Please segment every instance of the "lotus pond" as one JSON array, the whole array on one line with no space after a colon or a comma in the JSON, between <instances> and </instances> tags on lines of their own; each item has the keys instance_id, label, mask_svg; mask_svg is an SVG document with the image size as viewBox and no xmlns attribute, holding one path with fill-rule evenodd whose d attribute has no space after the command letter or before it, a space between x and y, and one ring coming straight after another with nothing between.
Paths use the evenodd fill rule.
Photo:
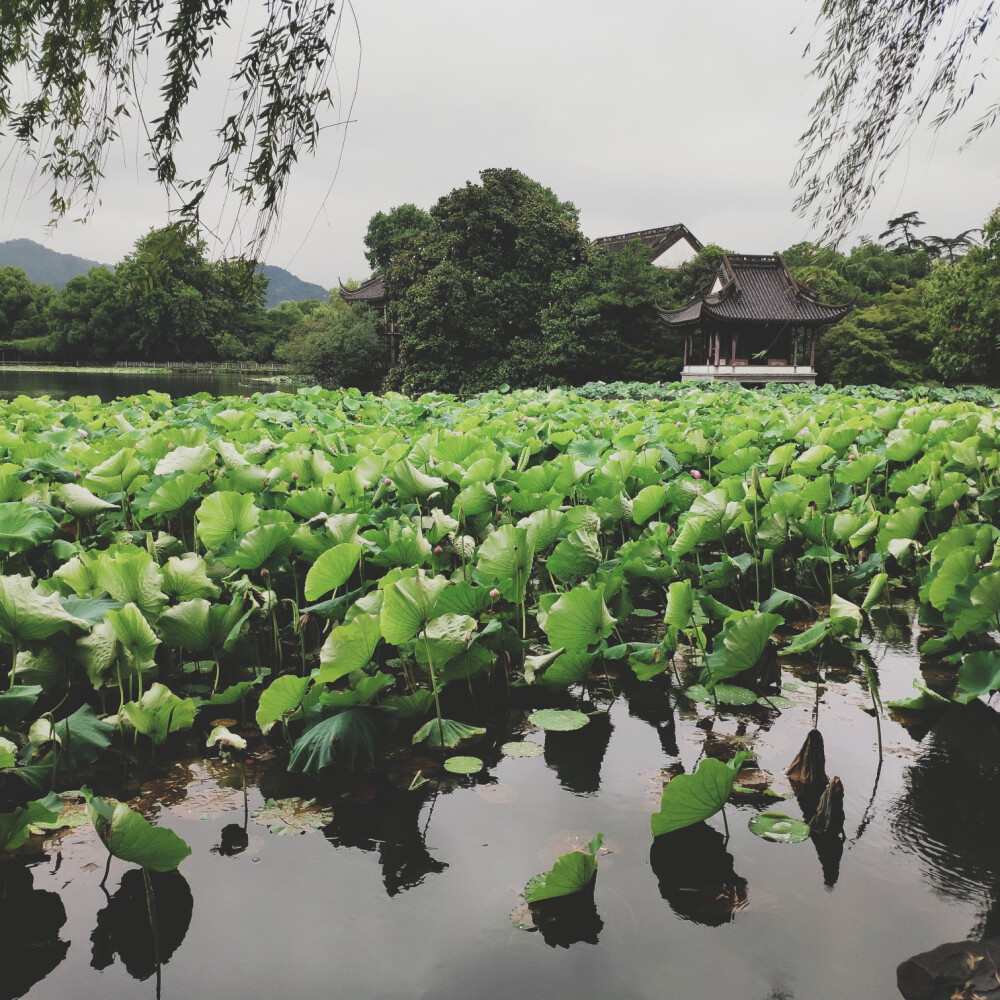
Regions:
<instances>
[{"instance_id":1,"label":"lotus pond","mask_svg":"<svg viewBox=\"0 0 1000 1000\"><path fill-rule=\"evenodd\" d=\"M1000 719L991 700L1000 685L1000 420L992 401L792 390L762 393L683 386L632 401L553 391L410 399L307 390L239 398L174 400L157 391L103 405L96 397L9 401L0 424L0 997L244 996L507 997L540 990L583 996L897 997L896 965L941 943L1000 934Z\"/></svg>"}]
</instances>

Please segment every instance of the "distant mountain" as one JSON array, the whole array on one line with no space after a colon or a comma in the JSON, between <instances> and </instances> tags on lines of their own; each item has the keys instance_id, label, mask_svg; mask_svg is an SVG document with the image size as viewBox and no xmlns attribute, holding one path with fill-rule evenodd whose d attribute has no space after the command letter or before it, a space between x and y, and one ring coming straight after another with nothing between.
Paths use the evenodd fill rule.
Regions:
<instances>
[{"instance_id":1,"label":"distant mountain","mask_svg":"<svg viewBox=\"0 0 1000 1000\"><path fill-rule=\"evenodd\" d=\"M87 274L91 268L102 265L98 262L55 251L28 239L15 239L0 243L0 267L11 266L21 269L34 284L49 284L56 290L62 289L71 278ZM315 299L326 302L329 298L329 290L319 285L303 281L283 268L265 264L259 267L259 271L269 278L266 305L270 309L284 301L301 301L307 299Z\"/></svg>"},{"instance_id":2,"label":"distant mountain","mask_svg":"<svg viewBox=\"0 0 1000 1000\"><path fill-rule=\"evenodd\" d=\"M86 275L91 268L101 266L98 262L81 258L74 255L57 252L27 239L16 239L0 243L0 267L10 266L21 269L34 284L47 284L58 290L63 288L71 278L82 275Z\"/></svg>"},{"instance_id":3,"label":"distant mountain","mask_svg":"<svg viewBox=\"0 0 1000 1000\"><path fill-rule=\"evenodd\" d=\"M266 307L271 309L283 301L298 301L313 299L325 302L329 301L330 290L319 285L303 281L283 268L267 264L259 265L258 270L269 278Z\"/></svg>"}]
</instances>

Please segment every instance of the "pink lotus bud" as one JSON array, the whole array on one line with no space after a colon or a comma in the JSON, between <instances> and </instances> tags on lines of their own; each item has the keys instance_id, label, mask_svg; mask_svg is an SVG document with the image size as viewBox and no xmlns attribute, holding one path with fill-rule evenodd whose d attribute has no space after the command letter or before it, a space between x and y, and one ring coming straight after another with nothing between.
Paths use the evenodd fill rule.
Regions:
<instances>
[{"instance_id":1,"label":"pink lotus bud","mask_svg":"<svg viewBox=\"0 0 1000 1000\"><path fill-rule=\"evenodd\" d=\"M299 477L298 473L293 471L290 477L293 482L297 481Z\"/></svg>"},{"instance_id":2,"label":"pink lotus bud","mask_svg":"<svg viewBox=\"0 0 1000 1000\"><path fill-rule=\"evenodd\" d=\"M697 480L702 478L702 474L699 470L695 469L690 472L691 477Z\"/></svg>"},{"instance_id":3,"label":"pink lotus bud","mask_svg":"<svg viewBox=\"0 0 1000 1000\"><path fill-rule=\"evenodd\" d=\"M443 551L442 546L439 544L434 547L433 551L435 555L440 555Z\"/></svg>"},{"instance_id":4,"label":"pink lotus bud","mask_svg":"<svg viewBox=\"0 0 1000 1000\"><path fill-rule=\"evenodd\" d=\"M88 431L81 427L82 428L78 428L78 433L79 437L84 439L89 436Z\"/></svg>"},{"instance_id":5,"label":"pink lotus bud","mask_svg":"<svg viewBox=\"0 0 1000 1000\"><path fill-rule=\"evenodd\" d=\"M74 470L74 476L77 478L81 478L81 474L80 470L76 469L78 470Z\"/></svg>"},{"instance_id":6,"label":"pink lotus bud","mask_svg":"<svg viewBox=\"0 0 1000 1000\"><path fill-rule=\"evenodd\" d=\"M392 482L390 478L386 477L385 479L384 477L383 484L386 486L391 486Z\"/></svg>"},{"instance_id":7,"label":"pink lotus bud","mask_svg":"<svg viewBox=\"0 0 1000 1000\"><path fill-rule=\"evenodd\" d=\"M675 533L675 529L671 525L667 525L666 531L667 537L671 536Z\"/></svg>"},{"instance_id":8,"label":"pink lotus bud","mask_svg":"<svg viewBox=\"0 0 1000 1000\"><path fill-rule=\"evenodd\" d=\"M678 420L678 421L675 422L675 426L679 427L683 426L682 422Z\"/></svg>"},{"instance_id":9,"label":"pink lotus bud","mask_svg":"<svg viewBox=\"0 0 1000 1000\"><path fill-rule=\"evenodd\" d=\"M171 451L175 450L176 445L172 442L169 442L167 446L167 451Z\"/></svg>"},{"instance_id":10,"label":"pink lotus bud","mask_svg":"<svg viewBox=\"0 0 1000 1000\"><path fill-rule=\"evenodd\" d=\"M262 577L267 577L271 574L269 574L269 570L265 567L261 569L260 573Z\"/></svg>"},{"instance_id":11,"label":"pink lotus bud","mask_svg":"<svg viewBox=\"0 0 1000 1000\"><path fill-rule=\"evenodd\" d=\"M489 593L490 598L495 600L500 597L500 591L496 588L492 588Z\"/></svg>"},{"instance_id":12,"label":"pink lotus bud","mask_svg":"<svg viewBox=\"0 0 1000 1000\"><path fill-rule=\"evenodd\" d=\"M512 502L512 499L510 495L505 495L502 499L502 503L508 504Z\"/></svg>"}]
</instances>

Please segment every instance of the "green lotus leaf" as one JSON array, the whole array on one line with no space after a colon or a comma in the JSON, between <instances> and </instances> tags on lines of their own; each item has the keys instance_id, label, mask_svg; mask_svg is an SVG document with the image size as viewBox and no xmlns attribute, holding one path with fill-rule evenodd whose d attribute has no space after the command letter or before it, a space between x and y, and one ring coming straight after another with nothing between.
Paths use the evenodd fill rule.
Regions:
<instances>
[{"instance_id":1,"label":"green lotus leaf","mask_svg":"<svg viewBox=\"0 0 1000 1000\"><path fill-rule=\"evenodd\" d=\"M473 756L453 756L445 760L444 765L445 770L457 774L473 774L477 773L483 769L484 763L480 758Z\"/></svg>"},{"instance_id":2,"label":"green lotus leaf","mask_svg":"<svg viewBox=\"0 0 1000 1000\"><path fill-rule=\"evenodd\" d=\"M28 576L0 576L0 638L5 642L15 644L19 647L48 639L57 633L88 629L88 623L67 612L56 594L43 594Z\"/></svg>"},{"instance_id":3,"label":"green lotus leaf","mask_svg":"<svg viewBox=\"0 0 1000 1000\"><path fill-rule=\"evenodd\" d=\"M399 496L404 499L415 499L424 500L432 494L447 488L448 483L439 477L425 474L407 460L403 460L394 467L391 474L392 481Z\"/></svg>"},{"instance_id":4,"label":"green lotus leaf","mask_svg":"<svg viewBox=\"0 0 1000 1000\"><path fill-rule=\"evenodd\" d=\"M86 635L76 640L76 651L77 657L84 667L88 677L96 690L117 680L112 674L112 670L118 662L120 647L114 630L109 620L98 624Z\"/></svg>"},{"instance_id":5,"label":"green lotus leaf","mask_svg":"<svg viewBox=\"0 0 1000 1000\"><path fill-rule=\"evenodd\" d=\"M722 704L737 706L743 706L753 704L757 701L757 694L747 688L735 685L723 684L717 684L714 688L714 693L717 701Z\"/></svg>"},{"instance_id":6,"label":"green lotus leaf","mask_svg":"<svg viewBox=\"0 0 1000 1000\"><path fill-rule=\"evenodd\" d=\"M533 684L541 673L566 651L561 647L541 654L524 656L523 671L526 683Z\"/></svg>"},{"instance_id":7,"label":"green lotus leaf","mask_svg":"<svg viewBox=\"0 0 1000 1000\"><path fill-rule=\"evenodd\" d=\"M100 799L85 788L80 791L87 801L89 815L102 841L113 856L153 871L163 872L175 870L182 861L192 853L189 845L174 832L164 827L154 827L147 820L124 803Z\"/></svg>"},{"instance_id":8,"label":"green lotus leaf","mask_svg":"<svg viewBox=\"0 0 1000 1000\"><path fill-rule=\"evenodd\" d=\"M219 597L220 589L207 575L207 565L203 557L191 552L178 556L171 556L162 567L162 590L169 597L181 602L197 599L206 599Z\"/></svg>"},{"instance_id":9,"label":"green lotus leaf","mask_svg":"<svg viewBox=\"0 0 1000 1000\"><path fill-rule=\"evenodd\" d=\"M412 694L384 699L379 706L380 710L384 711L401 719L422 718L434 709L434 700L433 695L429 690L419 689Z\"/></svg>"},{"instance_id":10,"label":"green lotus leaf","mask_svg":"<svg viewBox=\"0 0 1000 1000\"><path fill-rule=\"evenodd\" d=\"M333 629L327 638L320 652L320 671L315 680L320 683L332 683L369 663L382 636L379 615L360 614L350 621Z\"/></svg>"},{"instance_id":11,"label":"green lotus leaf","mask_svg":"<svg viewBox=\"0 0 1000 1000\"><path fill-rule=\"evenodd\" d=\"M532 712L527 719L531 724L548 731L564 732L577 730L589 723L589 717L583 713L575 710L542 709Z\"/></svg>"},{"instance_id":12,"label":"green lotus leaf","mask_svg":"<svg viewBox=\"0 0 1000 1000\"><path fill-rule=\"evenodd\" d=\"M191 474L203 473L216 466L216 452L207 443L193 446L180 446L169 452L159 461L154 469L154 476L171 476L182 473Z\"/></svg>"},{"instance_id":13,"label":"green lotus leaf","mask_svg":"<svg viewBox=\"0 0 1000 1000\"><path fill-rule=\"evenodd\" d=\"M97 562L95 576L99 586L115 599L124 603L134 602L148 619L156 621L167 602L166 595L162 592L163 577L158 565L146 550L136 548L128 551L102 552Z\"/></svg>"},{"instance_id":14,"label":"green lotus leaf","mask_svg":"<svg viewBox=\"0 0 1000 1000\"><path fill-rule=\"evenodd\" d=\"M610 614L604 600L604 585L592 589L581 586L562 594L552 605L545 618L543 626L552 647L564 647L570 652L584 649L610 635L616 621Z\"/></svg>"},{"instance_id":15,"label":"green lotus leaf","mask_svg":"<svg viewBox=\"0 0 1000 1000\"><path fill-rule=\"evenodd\" d=\"M0 737L0 769L10 768L16 766L19 750L17 744L10 740Z\"/></svg>"},{"instance_id":16,"label":"green lotus leaf","mask_svg":"<svg viewBox=\"0 0 1000 1000\"><path fill-rule=\"evenodd\" d=\"M231 605L213 604L201 598L180 603L166 610L160 618L158 625L162 639L167 645L180 647L193 651L209 651L217 658L221 653L232 649L239 637L242 627L252 610L243 611L243 602L237 598Z\"/></svg>"},{"instance_id":17,"label":"green lotus leaf","mask_svg":"<svg viewBox=\"0 0 1000 1000\"><path fill-rule=\"evenodd\" d=\"M64 484L55 491L54 495L57 501L74 517L87 517L104 510L118 509L117 505L102 500L85 487L78 484Z\"/></svg>"},{"instance_id":18,"label":"green lotus leaf","mask_svg":"<svg viewBox=\"0 0 1000 1000\"><path fill-rule=\"evenodd\" d=\"M584 682L589 674L597 654L586 650L564 651L556 660L541 673L536 682L543 687L562 688L570 687Z\"/></svg>"},{"instance_id":19,"label":"green lotus leaf","mask_svg":"<svg viewBox=\"0 0 1000 1000\"><path fill-rule=\"evenodd\" d=\"M660 484L652 484L641 489L632 501L632 519L637 524L643 524L655 515L662 508L666 501L667 492L665 487Z\"/></svg>"},{"instance_id":20,"label":"green lotus leaf","mask_svg":"<svg viewBox=\"0 0 1000 1000\"><path fill-rule=\"evenodd\" d=\"M26 551L52 538L56 530L56 523L51 515L28 503L0 503L0 553L17 553Z\"/></svg>"},{"instance_id":21,"label":"green lotus leaf","mask_svg":"<svg viewBox=\"0 0 1000 1000\"><path fill-rule=\"evenodd\" d=\"M751 818L748 825L751 832L764 839L779 843L797 843L807 840L810 836L810 828L808 824L799 819L792 818L783 813L767 811L758 814Z\"/></svg>"},{"instance_id":22,"label":"green lotus leaf","mask_svg":"<svg viewBox=\"0 0 1000 1000\"><path fill-rule=\"evenodd\" d=\"M252 494L244 494L228 491L221 491L211 494L203 500L195 515L198 522L197 533L204 545L211 551L217 551L229 543L238 541L257 525L260 511L254 504Z\"/></svg>"},{"instance_id":23,"label":"green lotus leaf","mask_svg":"<svg viewBox=\"0 0 1000 1000\"><path fill-rule=\"evenodd\" d=\"M341 543L327 550L320 555L308 572L305 583L305 596L308 601L314 601L343 585L350 578L360 559L362 550L360 545L355 543Z\"/></svg>"},{"instance_id":24,"label":"green lotus leaf","mask_svg":"<svg viewBox=\"0 0 1000 1000\"><path fill-rule=\"evenodd\" d=\"M694 594L690 580L674 581L669 585L666 609L664 620L665 624L680 630L685 630L690 626L694 607Z\"/></svg>"},{"instance_id":25,"label":"green lotus leaf","mask_svg":"<svg viewBox=\"0 0 1000 1000\"><path fill-rule=\"evenodd\" d=\"M411 639L418 634L435 615L436 600L448 585L448 579L442 576L428 577L421 572L417 576L400 579L384 590L384 601L380 614L382 633L387 641L397 645Z\"/></svg>"},{"instance_id":26,"label":"green lotus leaf","mask_svg":"<svg viewBox=\"0 0 1000 1000\"><path fill-rule=\"evenodd\" d=\"M0 694L0 727L12 728L28 714L43 692L43 687L39 685L20 684L9 690Z\"/></svg>"},{"instance_id":27,"label":"green lotus leaf","mask_svg":"<svg viewBox=\"0 0 1000 1000\"><path fill-rule=\"evenodd\" d=\"M506 600L519 604L523 602L531 573L534 551L528 539L528 529L506 524L487 536L480 548L476 568L476 575L479 582L489 588L495 586Z\"/></svg>"},{"instance_id":28,"label":"green lotus leaf","mask_svg":"<svg viewBox=\"0 0 1000 1000\"><path fill-rule=\"evenodd\" d=\"M137 495L136 506L141 510L166 517L172 516L182 510L196 495L201 486L209 479L204 473L183 472L172 476L165 481L157 485L147 494L153 484L146 485Z\"/></svg>"},{"instance_id":29,"label":"green lotus leaf","mask_svg":"<svg viewBox=\"0 0 1000 1000\"><path fill-rule=\"evenodd\" d=\"M62 801L54 792L50 792L45 798L29 802L24 806L16 808L10 812L0 812L0 852L15 850L24 844L30 834L32 825L41 822L53 822L57 819L62 807Z\"/></svg>"},{"instance_id":30,"label":"green lotus leaf","mask_svg":"<svg viewBox=\"0 0 1000 1000\"><path fill-rule=\"evenodd\" d=\"M429 721L419 729L411 738L414 745L425 742L430 746L443 746L453 748L463 741L477 735L482 735L486 733L486 728L468 726L462 723L447 719L439 720L435 718Z\"/></svg>"},{"instance_id":31,"label":"green lotus leaf","mask_svg":"<svg viewBox=\"0 0 1000 1000\"><path fill-rule=\"evenodd\" d=\"M950 704L950 700L929 688L918 680L914 680L913 685L918 691L917 695L907 699L890 700L885 703L888 708L896 710L909 711L928 711L942 708Z\"/></svg>"},{"instance_id":32,"label":"green lotus leaf","mask_svg":"<svg viewBox=\"0 0 1000 1000\"><path fill-rule=\"evenodd\" d=\"M122 721L152 740L154 745L163 744L172 732L190 729L194 723L197 707L193 699L183 699L172 693L165 685L156 682L144 693L138 702L129 702L122 706L120 716Z\"/></svg>"},{"instance_id":33,"label":"green lotus leaf","mask_svg":"<svg viewBox=\"0 0 1000 1000\"><path fill-rule=\"evenodd\" d=\"M417 661L424 670L429 670L429 664L433 663L435 667L442 666L454 657L465 651L477 631L477 622L471 616L448 614L438 615L429 622L416 638L414 649Z\"/></svg>"},{"instance_id":34,"label":"green lotus leaf","mask_svg":"<svg viewBox=\"0 0 1000 1000\"><path fill-rule=\"evenodd\" d=\"M516 758L538 756L544 754L544 748L541 744L527 740L510 742L501 745L501 750L504 756Z\"/></svg>"},{"instance_id":35,"label":"green lotus leaf","mask_svg":"<svg viewBox=\"0 0 1000 1000\"><path fill-rule=\"evenodd\" d=\"M590 887L596 875L598 864L598 853L603 842L603 834L599 833L589 842L588 851L573 851L559 857L550 871L536 876L529 881L525 888L525 900L529 905L538 903L544 900L562 897L583 891Z\"/></svg>"},{"instance_id":36,"label":"green lotus leaf","mask_svg":"<svg viewBox=\"0 0 1000 1000\"><path fill-rule=\"evenodd\" d=\"M969 595L969 605L961 611L952 630L956 638L962 639L971 632L977 632L986 628L996 628L1000 620L1000 572L993 571L979 577L976 581Z\"/></svg>"},{"instance_id":37,"label":"green lotus leaf","mask_svg":"<svg viewBox=\"0 0 1000 1000\"><path fill-rule=\"evenodd\" d=\"M161 641L156 635L139 609L135 604L130 603L118 610L112 610L107 613L106 620L110 625L119 643L138 665L143 665L151 661Z\"/></svg>"},{"instance_id":38,"label":"green lotus leaf","mask_svg":"<svg viewBox=\"0 0 1000 1000\"><path fill-rule=\"evenodd\" d=\"M963 659L958 671L957 686L952 700L966 704L984 695L1000 689L1000 652L992 650L969 653Z\"/></svg>"},{"instance_id":39,"label":"green lotus leaf","mask_svg":"<svg viewBox=\"0 0 1000 1000\"><path fill-rule=\"evenodd\" d=\"M476 586L463 582L459 582L443 589L435 604L434 609L437 615L451 614L464 615L477 618L490 607L493 600L489 595L489 591L486 587Z\"/></svg>"},{"instance_id":40,"label":"green lotus leaf","mask_svg":"<svg viewBox=\"0 0 1000 1000\"><path fill-rule=\"evenodd\" d=\"M678 775L670 780L664 788L660 810L651 816L651 829L654 837L695 824L709 818L721 809L727 800L738 772L749 753L741 750L728 764L713 758L705 758L694 773L689 775Z\"/></svg>"},{"instance_id":41,"label":"green lotus leaf","mask_svg":"<svg viewBox=\"0 0 1000 1000\"><path fill-rule=\"evenodd\" d=\"M790 643L779 651L779 655L794 655L810 651L817 646L830 634L832 626L832 620L827 618L817 622L803 632L794 637Z\"/></svg>"},{"instance_id":42,"label":"green lotus leaf","mask_svg":"<svg viewBox=\"0 0 1000 1000\"><path fill-rule=\"evenodd\" d=\"M584 529L577 529L560 541L546 561L546 568L558 580L564 583L568 581L585 577L597 569L603 560L600 544L596 532Z\"/></svg>"},{"instance_id":43,"label":"green lotus leaf","mask_svg":"<svg viewBox=\"0 0 1000 1000\"><path fill-rule=\"evenodd\" d=\"M297 715L302 706L302 702L311 683L311 678L285 675L275 679L261 694L255 716L256 723L265 735L278 721L287 720Z\"/></svg>"}]
</instances>

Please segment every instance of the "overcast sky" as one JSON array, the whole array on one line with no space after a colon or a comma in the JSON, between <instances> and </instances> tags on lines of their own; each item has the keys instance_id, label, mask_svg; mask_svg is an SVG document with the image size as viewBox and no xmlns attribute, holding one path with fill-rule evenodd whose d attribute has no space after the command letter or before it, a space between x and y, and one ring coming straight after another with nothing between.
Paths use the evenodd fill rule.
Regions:
<instances>
[{"instance_id":1,"label":"overcast sky","mask_svg":"<svg viewBox=\"0 0 1000 1000\"><path fill-rule=\"evenodd\" d=\"M409 201L425 208L487 167L516 167L577 205L588 238L682 222L700 239L741 252L771 252L810 237L808 223L793 215L790 182L810 106L818 89L802 51L815 37L816 0L673 0L667 4L641 0L514 0L502 5L465 0L353 0L361 41L346 13L337 59L343 104L329 120L351 116L348 129L326 128L318 157L301 161L291 184L281 224L265 257L269 262L326 287L368 274L362 239L371 214ZM960 155L963 127L923 132L914 137L856 234L878 235L890 216L915 209L927 223L923 233L946 236L980 225L1000 200L1000 132L995 131ZM167 204L138 158L134 124L124 148L110 158L100 206L86 225L65 221L53 232L46 231L48 189L21 163L7 170L6 200L0 199L0 241L23 236L63 251L113 264L150 227L165 224ZM195 97L185 136L218 123L226 75L245 22L218 45L219 68L205 75L201 94Z\"/></svg>"}]
</instances>

